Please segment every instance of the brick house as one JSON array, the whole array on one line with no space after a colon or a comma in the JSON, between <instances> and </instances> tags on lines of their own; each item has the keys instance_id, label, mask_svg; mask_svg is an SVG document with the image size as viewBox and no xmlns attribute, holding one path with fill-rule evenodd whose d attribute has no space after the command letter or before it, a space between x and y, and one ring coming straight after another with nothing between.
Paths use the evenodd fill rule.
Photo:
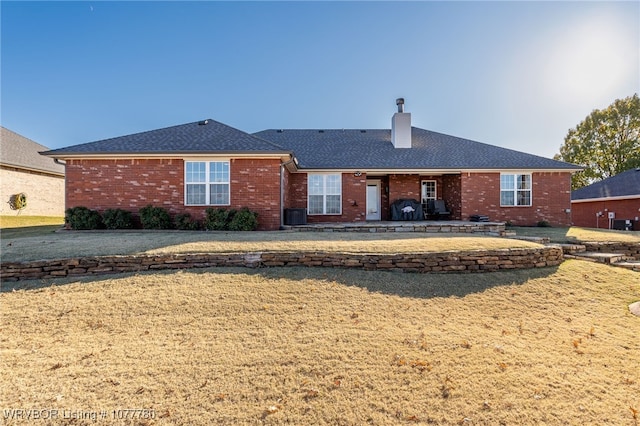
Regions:
<instances>
[{"instance_id":1,"label":"brick house","mask_svg":"<svg viewBox=\"0 0 640 426\"><path fill-rule=\"evenodd\" d=\"M0 126L0 197L2 201L0 205L0 215L45 216L64 216L64 192L65 186L64 165L55 163L51 158L43 157L38 153L48 148L8 129ZM17 194L25 194L27 203L25 209L17 209L12 200Z\"/></svg>"},{"instance_id":2,"label":"brick house","mask_svg":"<svg viewBox=\"0 0 640 426\"><path fill-rule=\"evenodd\" d=\"M404 112L404 100L397 99L398 112L393 115L391 129L290 130L276 129L249 134L210 119L171 127L48 151L43 155L66 160L66 207L83 206L95 209L123 208L134 212L148 204L166 207L172 213L187 212L200 219L207 207L249 208L259 213L259 229L274 230L284 225L287 209L304 209L308 223L391 220L391 204L400 199L414 199L425 204L431 199L443 199L451 212L450 219L467 220L474 214L486 215L493 221L508 221L518 225L533 225L543 220L557 226L570 226L570 177L580 167L571 164L430 131L411 126L411 114Z\"/></svg>"},{"instance_id":3,"label":"brick house","mask_svg":"<svg viewBox=\"0 0 640 426\"><path fill-rule=\"evenodd\" d=\"M573 191L571 199L573 224L577 226L596 228L611 228L614 224L613 220L629 220L635 222L634 230L640 230L640 172L640 168L634 168L603 180Z\"/></svg>"}]
</instances>

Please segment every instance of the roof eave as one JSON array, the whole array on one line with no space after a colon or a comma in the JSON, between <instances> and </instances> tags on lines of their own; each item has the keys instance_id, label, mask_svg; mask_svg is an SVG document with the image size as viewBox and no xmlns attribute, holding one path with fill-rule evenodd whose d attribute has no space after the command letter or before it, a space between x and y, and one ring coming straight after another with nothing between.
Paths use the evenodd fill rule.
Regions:
<instances>
[{"instance_id":1,"label":"roof eave","mask_svg":"<svg viewBox=\"0 0 640 426\"><path fill-rule=\"evenodd\" d=\"M279 152L271 151L189 151L153 152L94 152L88 153L84 152L78 153L58 153L50 151L41 153L42 155L63 160L80 159L129 159L172 158L179 159L187 157L223 157L246 158L287 158L292 156L292 152L284 151Z\"/></svg>"},{"instance_id":2,"label":"roof eave","mask_svg":"<svg viewBox=\"0 0 640 426\"><path fill-rule=\"evenodd\" d=\"M640 194L636 194L634 195L612 196L604 197L590 198L571 200L571 203L579 203L596 202L611 201L615 201L633 199L640 199Z\"/></svg>"}]
</instances>

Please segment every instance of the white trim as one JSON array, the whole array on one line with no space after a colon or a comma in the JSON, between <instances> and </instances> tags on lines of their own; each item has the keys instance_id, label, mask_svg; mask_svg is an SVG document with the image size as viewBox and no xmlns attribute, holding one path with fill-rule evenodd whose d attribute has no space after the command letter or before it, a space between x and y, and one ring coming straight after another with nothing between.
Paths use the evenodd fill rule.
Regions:
<instances>
[{"instance_id":1,"label":"white trim","mask_svg":"<svg viewBox=\"0 0 640 426\"><path fill-rule=\"evenodd\" d=\"M67 155L63 154L56 155L52 154L42 154L44 156L66 160L94 160L101 159L105 160L114 159L154 159L183 160L189 158L240 158L267 159L278 158L285 162L292 157L287 153L276 153L270 154L264 153L241 153L229 152L215 153L207 152L205 153L169 153L147 154L124 153L122 154L71 154Z\"/></svg>"},{"instance_id":2,"label":"white trim","mask_svg":"<svg viewBox=\"0 0 640 426\"><path fill-rule=\"evenodd\" d=\"M366 188L367 186L365 201L365 207L368 211L369 199L369 195L368 186L375 186L377 192L376 199L377 203L376 208L375 217L370 217L369 213L365 211L365 216L366 220L377 221L381 221L381 212L382 208L381 203L382 194L381 190L382 186L382 179L366 179Z\"/></svg>"},{"instance_id":3,"label":"white trim","mask_svg":"<svg viewBox=\"0 0 640 426\"><path fill-rule=\"evenodd\" d=\"M420 193L421 199L421 203L423 203L426 198L423 197L423 193L424 183L429 182L433 182L435 186L435 195L433 199L437 199L437 195L438 191L437 186L437 180L433 179L421 179L420 185L420 189L421 195Z\"/></svg>"},{"instance_id":4,"label":"white trim","mask_svg":"<svg viewBox=\"0 0 640 426\"><path fill-rule=\"evenodd\" d=\"M342 187L342 173L333 172L335 173L307 173L307 209L308 215L320 216L338 216L342 215L342 204L343 200ZM309 180L311 176L323 176L323 204L322 208L324 213L311 213L309 202L310 195L320 195L318 194L310 194L309 187ZM326 195L340 195L339 212L337 213L326 213ZM340 194L327 194L326 189L326 178L329 176L338 176L339 180L338 180L340 187Z\"/></svg>"},{"instance_id":5,"label":"white trim","mask_svg":"<svg viewBox=\"0 0 640 426\"><path fill-rule=\"evenodd\" d=\"M533 177L532 173L521 172L517 173L506 172L500 173L500 183L499 187L500 199L500 207L508 208L513 207L533 207ZM514 186L513 190L505 189L502 188L502 176L512 176L514 179ZM530 189L518 189L518 176L529 176ZM517 204L518 196L518 192L523 192L528 190L529 194L529 204ZM514 197L514 204L502 204L502 192L512 192Z\"/></svg>"},{"instance_id":6,"label":"white trim","mask_svg":"<svg viewBox=\"0 0 640 426\"><path fill-rule=\"evenodd\" d=\"M595 198L587 199L571 200L571 203L578 203L595 202L614 201L623 200L627 200L640 199L640 194L636 195L620 196Z\"/></svg>"},{"instance_id":7,"label":"white trim","mask_svg":"<svg viewBox=\"0 0 640 426\"><path fill-rule=\"evenodd\" d=\"M466 173L530 173L574 173L583 169L527 169L523 171L523 169L369 169L359 168L337 169L309 169L299 168L297 173L352 173L359 172L372 176L394 174L401 175L414 174L440 176L441 175L460 175Z\"/></svg>"},{"instance_id":8,"label":"white trim","mask_svg":"<svg viewBox=\"0 0 640 426\"><path fill-rule=\"evenodd\" d=\"M191 207L205 206L210 207L226 207L231 205L231 200L232 196L231 189L231 161L227 159L211 159L207 160L203 159L197 159L195 160L185 160L183 170L183 180L184 188L183 205ZM228 185L229 193L229 199L227 204L210 204L210 184L224 184ZM210 170L210 163L227 163L229 171L229 182L209 182ZM187 185L205 185L205 200L209 200L209 203L201 204L187 204ZM193 182L191 183L187 182L187 162L192 163L205 163L205 172L206 182Z\"/></svg>"}]
</instances>

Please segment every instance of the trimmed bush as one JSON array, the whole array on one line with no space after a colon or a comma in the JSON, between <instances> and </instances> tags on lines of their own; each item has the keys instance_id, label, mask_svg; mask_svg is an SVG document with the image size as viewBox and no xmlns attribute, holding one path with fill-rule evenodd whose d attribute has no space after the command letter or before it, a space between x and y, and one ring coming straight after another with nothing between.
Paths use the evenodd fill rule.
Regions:
<instances>
[{"instance_id":1,"label":"trimmed bush","mask_svg":"<svg viewBox=\"0 0 640 426\"><path fill-rule=\"evenodd\" d=\"M236 212L235 210L228 210L224 208L207 208L205 212L206 212L205 222L204 225L206 230L229 230L228 226Z\"/></svg>"},{"instance_id":2,"label":"trimmed bush","mask_svg":"<svg viewBox=\"0 0 640 426\"><path fill-rule=\"evenodd\" d=\"M176 229L183 230L196 230L200 229L200 224L198 220L193 219L189 213L182 213L176 215L174 219Z\"/></svg>"},{"instance_id":3,"label":"trimmed bush","mask_svg":"<svg viewBox=\"0 0 640 426\"><path fill-rule=\"evenodd\" d=\"M139 213L141 222L144 229L170 229L172 223L171 218L168 212L165 208L159 207L155 207L151 205L148 205L140 209Z\"/></svg>"},{"instance_id":4,"label":"trimmed bush","mask_svg":"<svg viewBox=\"0 0 640 426\"><path fill-rule=\"evenodd\" d=\"M258 223L257 218L258 214L249 210L249 209L245 207L238 211L233 209L229 210L222 208L207 208L204 226L206 230L220 230L243 231L249 231L257 229Z\"/></svg>"},{"instance_id":5,"label":"trimmed bush","mask_svg":"<svg viewBox=\"0 0 640 426\"><path fill-rule=\"evenodd\" d=\"M245 207L235 213L232 218L228 226L228 229L234 231L252 231L258 228L258 223L257 218L258 214L249 210L249 209Z\"/></svg>"},{"instance_id":6,"label":"trimmed bush","mask_svg":"<svg viewBox=\"0 0 640 426\"><path fill-rule=\"evenodd\" d=\"M103 222L107 229L128 229L133 228L133 217L131 212L121 209L107 209L102 213Z\"/></svg>"},{"instance_id":7,"label":"trimmed bush","mask_svg":"<svg viewBox=\"0 0 640 426\"><path fill-rule=\"evenodd\" d=\"M550 223L549 222L545 220L540 220L542 221L537 222L537 226L540 227L551 227Z\"/></svg>"},{"instance_id":8,"label":"trimmed bush","mask_svg":"<svg viewBox=\"0 0 640 426\"><path fill-rule=\"evenodd\" d=\"M100 213L82 206L77 206L79 207L70 208L65 211L65 222L71 229L78 230L84 230L99 229L104 225Z\"/></svg>"}]
</instances>

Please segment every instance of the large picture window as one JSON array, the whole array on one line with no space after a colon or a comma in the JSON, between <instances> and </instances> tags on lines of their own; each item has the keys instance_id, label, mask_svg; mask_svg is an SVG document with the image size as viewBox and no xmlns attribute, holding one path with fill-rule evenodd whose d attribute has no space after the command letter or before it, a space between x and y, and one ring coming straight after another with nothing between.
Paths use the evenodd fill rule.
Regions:
<instances>
[{"instance_id":1,"label":"large picture window","mask_svg":"<svg viewBox=\"0 0 640 426\"><path fill-rule=\"evenodd\" d=\"M308 214L313 215L320 215L341 214L341 174L308 174Z\"/></svg>"},{"instance_id":2,"label":"large picture window","mask_svg":"<svg viewBox=\"0 0 640 426\"><path fill-rule=\"evenodd\" d=\"M532 189L531 174L501 174L500 179L500 202L501 206L532 206Z\"/></svg>"},{"instance_id":3,"label":"large picture window","mask_svg":"<svg viewBox=\"0 0 640 426\"><path fill-rule=\"evenodd\" d=\"M185 205L230 205L230 182L229 161L189 161L185 163Z\"/></svg>"}]
</instances>

